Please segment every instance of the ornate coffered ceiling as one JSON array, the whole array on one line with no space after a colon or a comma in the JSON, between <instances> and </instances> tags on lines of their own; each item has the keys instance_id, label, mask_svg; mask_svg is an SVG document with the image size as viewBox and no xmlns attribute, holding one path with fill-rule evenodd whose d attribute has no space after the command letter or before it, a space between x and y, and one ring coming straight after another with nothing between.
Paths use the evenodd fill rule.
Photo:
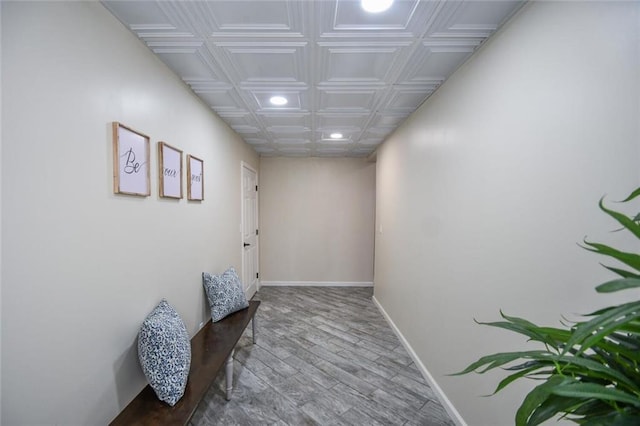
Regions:
<instances>
[{"instance_id":1,"label":"ornate coffered ceiling","mask_svg":"<svg viewBox=\"0 0 640 426\"><path fill-rule=\"evenodd\" d=\"M103 1L104 6L138 37L210 107L263 156L367 156L426 99L492 34L522 5L525 1L487 0L445 1L395 0L388 11L372 14L362 10L359 0L280 0L144 1ZM275 106L269 101L275 94L287 98L287 105ZM338 132L343 136L334 140L329 136Z\"/></svg>"}]
</instances>

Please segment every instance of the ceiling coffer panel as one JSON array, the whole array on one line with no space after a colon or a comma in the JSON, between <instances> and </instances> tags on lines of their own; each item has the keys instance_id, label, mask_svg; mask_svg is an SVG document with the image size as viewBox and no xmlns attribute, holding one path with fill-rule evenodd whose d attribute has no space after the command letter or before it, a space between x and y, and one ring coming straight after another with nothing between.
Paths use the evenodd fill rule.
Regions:
<instances>
[{"instance_id":1,"label":"ceiling coffer panel","mask_svg":"<svg viewBox=\"0 0 640 426\"><path fill-rule=\"evenodd\" d=\"M172 18L163 11L161 2L119 1L103 1L104 6L126 26L130 29L143 26L160 28L164 28L171 31L177 29L173 24Z\"/></svg>"},{"instance_id":2,"label":"ceiling coffer panel","mask_svg":"<svg viewBox=\"0 0 640 426\"><path fill-rule=\"evenodd\" d=\"M330 27L332 31L369 31L374 33L384 31L398 33L406 32L410 33L409 25L419 3L419 1L410 1L398 2L395 7L389 13L383 14L367 14L362 12L359 2L348 0L338 0L336 3L335 12L332 16L333 18L330 22Z\"/></svg>"},{"instance_id":3,"label":"ceiling coffer panel","mask_svg":"<svg viewBox=\"0 0 640 426\"><path fill-rule=\"evenodd\" d=\"M310 138L310 130L302 127L288 126L272 126L266 129L268 132L277 137L282 137L289 138L293 137L306 138Z\"/></svg>"},{"instance_id":4,"label":"ceiling coffer panel","mask_svg":"<svg viewBox=\"0 0 640 426\"><path fill-rule=\"evenodd\" d=\"M293 43L285 42L262 43L246 42L216 42L215 44L219 53L225 57L235 79L239 85L250 85L261 84L265 85L292 84L298 84L305 85L308 80L305 53L306 42L297 42Z\"/></svg>"},{"instance_id":5,"label":"ceiling coffer panel","mask_svg":"<svg viewBox=\"0 0 640 426\"><path fill-rule=\"evenodd\" d=\"M407 117L407 115L393 115L389 114L385 115L381 114L377 114L371 121L370 123L370 128L380 128L378 127L394 128L400 125Z\"/></svg>"},{"instance_id":6,"label":"ceiling coffer panel","mask_svg":"<svg viewBox=\"0 0 640 426\"><path fill-rule=\"evenodd\" d=\"M357 84L364 84L368 85L375 84L386 86L393 75L392 71L397 68L403 53L410 44L406 42L362 42L358 43L350 42L320 42L319 47L319 84L331 85L336 83Z\"/></svg>"},{"instance_id":7,"label":"ceiling coffer panel","mask_svg":"<svg viewBox=\"0 0 640 426\"><path fill-rule=\"evenodd\" d=\"M343 88L339 87L335 88L327 88L319 87L317 94L317 104L319 112L353 112L369 114L378 101L381 93L381 89L371 89Z\"/></svg>"},{"instance_id":8,"label":"ceiling coffer panel","mask_svg":"<svg viewBox=\"0 0 640 426\"><path fill-rule=\"evenodd\" d=\"M165 43L155 43L150 45L154 53L177 74L185 81L201 81L205 80L214 81L220 81L221 77L219 72L216 72L209 62L208 56L202 52L202 43L198 47L180 46L172 46Z\"/></svg>"},{"instance_id":9,"label":"ceiling coffer panel","mask_svg":"<svg viewBox=\"0 0 640 426\"><path fill-rule=\"evenodd\" d=\"M311 148L306 147L294 146L280 146L282 147L278 147L277 152L282 153L304 155L306 156L307 154L311 153Z\"/></svg>"},{"instance_id":10,"label":"ceiling coffer panel","mask_svg":"<svg viewBox=\"0 0 640 426\"><path fill-rule=\"evenodd\" d=\"M357 131L361 130L364 126L369 118L369 114L359 114L345 113L343 114L318 114L316 122L316 129L322 131L329 133L335 132L339 132L343 133L348 130L353 129Z\"/></svg>"},{"instance_id":11,"label":"ceiling coffer panel","mask_svg":"<svg viewBox=\"0 0 640 426\"><path fill-rule=\"evenodd\" d=\"M305 145L311 143L310 139L290 137L292 138L281 138L275 139L274 143L278 145L297 146Z\"/></svg>"},{"instance_id":12,"label":"ceiling coffer panel","mask_svg":"<svg viewBox=\"0 0 640 426\"><path fill-rule=\"evenodd\" d=\"M256 125L256 121L251 114L247 111L230 111L226 112L221 112L217 114L222 118L231 126L250 126L259 127Z\"/></svg>"},{"instance_id":13,"label":"ceiling coffer panel","mask_svg":"<svg viewBox=\"0 0 640 426\"><path fill-rule=\"evenodd\" d=\"M268 140L264 138L260 138L248 137L249 138L245 138L245 140L248 144L253 145L264 145L268 143Z\"/></svg>"},{"instance_id":14,"label":"ceiling coffer panel","mask_svg":"<svg viewBox=\"0 0 640 426\"><path fill-rule=\"evenodd\" d=\"M384 138L362 138L358 141L358 145L366 146L368 148L374 148L381 143L382 143L383 139ZM364 149L364 147L361 148Z\"/></svg>"},{"instance_id":15,"label":"ceiling coffer panel","mask_svg":"<svg viewBox=\"0 0 640 426\"><path fill-rule=\"evenodd\" d=\"M257 126L247 125L232 125L233 130L242 135L249 135L253 137L254 137L260 133L261 131Z\"/></svg>"},{"instance_id":16,"label":"ceiling coffer panel","mask_svg":"<svg viewBox=\"0 0 640 426\"><path fill-rule=\"evenodd\" d=\"M197 90L196 93L204 102L217 112L243 112L248 111L245 104L233 89L218 89L220 90L211 89L209 90Z\"/></svg>"},{"instance_id":17,"label":"ceiling coffer panel","mask_svg":"<svg viewBox=\"0 0 640 426\"><path fill-rule=\"evenodd\" d=\"M353 141L348 137L341 139L331 139L327 137L319 141L317 147L322 149L330 147L345 149L343 145L352 145Z\"/></svg>"},{"instance_id":18,"label":"ceiling coffer panel","mask_svg":"<svg viewBox=\"0 0 640 426\"><path fill-rule=\"evenodd\" d=\"M191 8L199 10L202 32L213 38L225 38L234 37L238 38L275 37L302 37L305 32L305 16L304 11L306 7L301 1L257 1L231 0L223 1L218 0L205 2L184 2L191 3Z\"/></svg>"},{"instance_id":19,"label":"ceiling coffer panel","mask_svg":"<svg viewBox=\"0 0 640 426\"><path fill-rule=\"evenodd\" d=\"M412 0L395 1L392 8L385 12L376 14L364 13L359 1L347 0L338 0L337 2L325 1L316 1L316 17L319 36L324 39L351 38L370 39L386 39L419 38L425 31L425 26L431 23L430 17L434 16L439 7L440 2Z\"/></svg>"},{"instance_id":20,"label":"ceiling coffer panel","mask_svg":"<svg viewBox=\"0 0 640 426\"><path fill-rule=\"evenodd\" d=\"M292 127L307 130L311 130L311 113L290 113L284 112L276 113L262 112L258 115L269 123L266 128L268 129L273 128Z\"/></svg>"},{"instance_id":21,"label":"ceiling coffer panel","mask_svg":"<svg viewBox=\"0 0 640 426\"><path fill-rule=\"evenodd\" d=\"M456 41L447 43L439 42L424 42L417 47L399 79L403 83L411 83L438 84L442 82L462 63L474 52L478 45L477 42Z\"/></svg>"},{"instance_id":22,"label":"ceiling coffer panel","mask_svg":"<svg viewBox=\"0 0 640 426\"><path fill-rule=\"evenodd\" d=\"M197 1L165 0L114 0L101 3L134 34L246 141L263 156L327 156L366 157L438 88L490 36L524 4L524 0L465 0L461 1L395 0L387 11L371 14L363 10L358 0L219 0ZM272 99L276 96L281 98L277 105Z\"/></svg>"},{"instance_id":23,"label":"ceiling coffer panel","mask_svg":"<svg viewBox=\"0 0 640 426\"><path fill-rule=\"evenodd\" d=\"M300 112L308 109L308 102L304 90L278 89L266 89L268 90L262 89L248 89L246 90L257 104L257 108L256 112L264 115L265 113L290 112ZM274 95L284 96L288 101L286 105L282 106L276 106L271 103L270 100Z\"/></svg>"},{"instance_id":24,"label":"ceiling coffer panel","mask_svg":"<svg viewBox=\"0 0 640 426\"><path fill-rule=\"evenodd\" d=\"M415 86L409 85L399 85L392 88L390 92L390 95L383 109L385 112L392 113L404 113L408 114L416 110L424 101L427 97L435 91L438 86L438 84L437 84Z\"/></svg>"},{"instance_id":25,"label":"ceiling coffer panel","mask_svg":"<svg viewBox=\"0 0 640 426\"><path fill-rule=\"evenodd\" d=\"M483 40L489 37L510 17L515 13L523 3L522 1L510 1L506 0L494 1L448 1L444 2L433 25L429 27L425 37L442 38L470 38Z\"/></svg>"}]
</instances>

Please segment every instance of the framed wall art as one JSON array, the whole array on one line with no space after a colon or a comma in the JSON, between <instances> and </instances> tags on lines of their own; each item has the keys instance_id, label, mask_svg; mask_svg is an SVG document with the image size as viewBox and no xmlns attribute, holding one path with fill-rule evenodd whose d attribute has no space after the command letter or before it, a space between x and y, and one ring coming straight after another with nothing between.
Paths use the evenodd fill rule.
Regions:
<instances>
[{"instance_id":1,"label":"framed wall art","mask_svg":"<svg viewBox=\"0 0 640 426\"><path fill-rule=\"evenodd\" d=\"M183 152L180 150L164 142L158 142L158 158L159 180L159 197L180 199L183 197L182 186L182 164Z\"/></svg>"},{"instance_id":2,"label":"framed wall art","mask_svg":"<svg viewBox=\"0 0 640 426\"><path fill-rule=\"evenodd\" d=\"M145 135L117 122L113 122L113 163L114 193L141 196L150 196L150 138Z\"/></svg>"},{"instance_id":3,"label":"framed wall art","mask_svg":"<svg viewBox=\"0 0 640 426\"><path fill-rule=\"evenodd\" d=\"M200 201L204 199L204 190L203 167L203 161L191 155L187 155L187 196L188 200L193 200Z\"/></svg>"}]
</instances>

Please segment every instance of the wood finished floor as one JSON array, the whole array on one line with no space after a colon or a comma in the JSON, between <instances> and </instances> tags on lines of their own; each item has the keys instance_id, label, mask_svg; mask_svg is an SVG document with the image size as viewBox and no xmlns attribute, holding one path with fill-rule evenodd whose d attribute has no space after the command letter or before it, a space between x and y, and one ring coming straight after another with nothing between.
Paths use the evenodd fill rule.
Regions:
<instances>
[{"instance_id":1,"label":"wood finished floor","mask_svg":"<svg viewBox=\"0 0 640 426\"><path fill-rule=\"evenodd\" d=\"M415 425L450 426L454 424L418 371L410 357L371 300L372 288L318 287L263 287L254 299L263 301L257 313L257 344L252 344L250 326L245 332L236 349L234 368L234 388L231 402L224 399L224 373L219 374L191 420L191 425Z\"/></svg>"}]
</instances>

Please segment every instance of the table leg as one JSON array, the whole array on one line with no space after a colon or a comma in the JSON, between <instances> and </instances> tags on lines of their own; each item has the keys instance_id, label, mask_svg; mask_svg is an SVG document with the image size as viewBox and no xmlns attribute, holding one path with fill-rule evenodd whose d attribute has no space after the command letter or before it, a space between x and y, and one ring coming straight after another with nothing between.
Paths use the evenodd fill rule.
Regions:
<instances>
[{"instance_id":1,"label":"table leg","mask_svg":"<svg viewBox=\"0 0 640 426\"><path fill-rule=\"evenodd\" d=\"M226 385L226 399L228 402L231 398L231 394L233 387L233 358L235 349L233 349L226 362L226 369L225 373Z\"/></svg>"},{"instance_id":2,"label":"table leg","mask_svg":"<svg viewBox=\"0 0 640 426\"><path fill-rule=\"evenodd\" d=\"M256 342L256 320L255 315L252 319L252 330L253 344L257 343Z\"/></svg>"}]
</instances>

